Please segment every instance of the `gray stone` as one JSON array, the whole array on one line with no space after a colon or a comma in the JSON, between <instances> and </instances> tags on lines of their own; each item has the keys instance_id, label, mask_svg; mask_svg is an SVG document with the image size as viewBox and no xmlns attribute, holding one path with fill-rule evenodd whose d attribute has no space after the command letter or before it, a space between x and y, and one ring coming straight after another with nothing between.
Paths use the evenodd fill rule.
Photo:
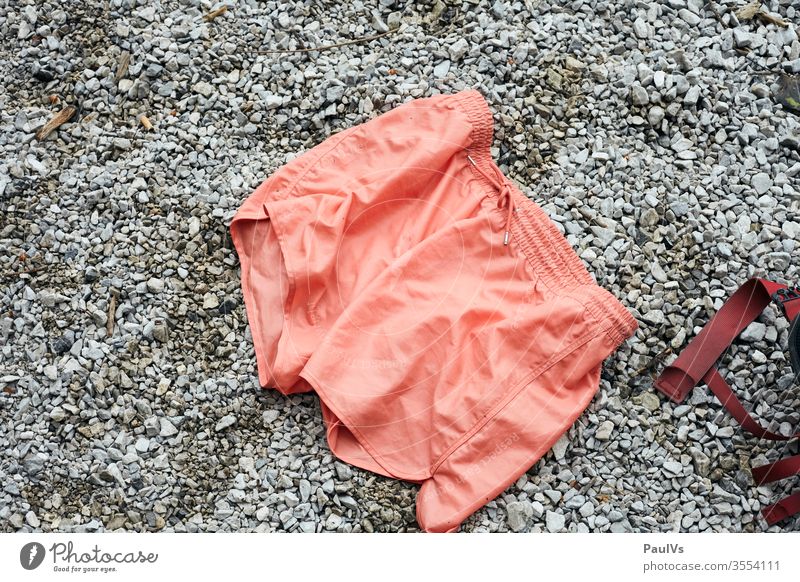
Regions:
<instances>
[{"instance_id":1,"label":"gray stone","mask_svg":"<svg viewBox=\"0 0 800 582\"><path fill-rule=\"evenodd\" d=\"M343 521L341 516L334 513L331 513L325 521L324 526L326 530L333 531L339 528Z\"/></svg>"},{"instance_id":2,"label":"gray stone","mask_svg":"<svg viewBox=\"0 0 800 582\"><path fill-rule=\"evenodd\" d=\"M462 37L457 40L451 44L447 47L448 53L451 61L456 62L461 61L469 49L469 44L467 40Z\"/></svg>"},{"instance_id":3,"label":"gray stone","mask_svg":"<svg viewBox=\"0 0 800 582\"><path fill-rule=\"evenodd\" d=\"M25 516L26 521L31 527L35 529L39 528L41 524L39 519L36 514L32 511L28 511Z\"/></svg>"},{"instance_id":4,"label":"gray stone","mask_svg":"<svg viewBox=\"0 0 800 582\"><path fill-rule=\"evenodd\" d=\"M769 191L773 184L773 180L766 172L760 172L753 176L751 180L751 184L757 194L761 195Z\"/></svg>"},{"instance_id":5,"label":"gray stone","mask_svg":"<svg viewBox=\"0 0 800 582\"><path fill-rule=\"evenodd\" d=\"M233 415L226 415L219 420L214 428L218 432L226 429L232 426L236 423L236 417Z\"/></svg>"},{"instance_id":6,"label":"gray stone","mask_svg":"<svg viewBox=\"0 0 800 582\"><path fill-rule=\"evenodd\" d=\"M147 289L152 293L159 293L163 292L165 288L165 284L163 280L159 278L151 278L147 280Z\"/></svg>"},{"instance_id":7,"label":"gray stone","mask_svg":"<svg viewBox=\"0 0 800 582\"><path fill-rule=\"evenodd\" d=\"M340 101L343 97L345 93L345 87L342 85L336 84L329 87L326 91L326 101L336 103Z\"/></svg>"},{"instance_id":8,"label":"gray stone","mask_svg":"<svg viewBox=\"0 0 800 582\"><path fill-rule=\"evenodd\" d=\"M547 511L546 518L546 527L549 532L553 533L561 531L565 525L565 515L551 511Z\"/></svg>"},{"instance_id":9,"label":"gray stone","mask_svg":"<svg viewBox=\"0 0 800 582\"><path fill-rule=\"evenodd\" d=\"M701 90L699 86L696 85L689 88L689 90L685 93L684 97L683 102L688 105L696 105L699 99L701 92Z\"/></svg>"},{"instance_id":10,"label":"gray stone","mask_svg":"<svg viewBox=\"0 0 800 582\"><path fill-rule=\"evenodd\" d=\"M594 435L597 440L603 441L607 441L609 440L614 429L614 422L606 420L602 422L598 427Z\"/></svg>"},{"instance_id":11,"label":"gray stone","mask_svg":"<svg viewBox=\"0 0 800 582\"><path fill-rule=\"evenodd\" d=\"M140 438L136 440L135 447L136 451L140 453L148 452L150 445L150 440L141 436Z\"/></svg>"},{"instance_id":12,"label":"gray stone","mask_svg":"<svg viewBox=\"0 0 800 582\"><path fill-rule=\"evenodd\" d=\"M337 462L334 464L337 476L340 481L346 481L351 479L353 475L352 470L350 466L339 462Z\"/></svg>"},{"instance_id":13,"label":"gray stone","mask_svg":"<svg viewBox=\"0 0 800 582\"><path fill-rule=\"evenodd\" d=\"M175 426L169 419L165 418L160 418L160 436L166 438L171 437L178 434L178 430Z\"/></svg>"},{"instance_id":14,"label":"gray stone","mask_svg":"<svg viewBox=\"0 0 800 582\"><path fill-rule=\"evenodd\" d=\"M552 447L555 459L560 460L564 458L566 451L569 446L570 442L568 435L566 433L560 437Z\"/></svg>"},{"instance_id":15,"label":"gray stone","mask_svg":"<svg viewBox=\"0 0 800 582\"><path fill-rule=\"evenodd\" d=\"M655 393L651 392L645 392L641 394L641 400L642 406L651 412L655 412L661 408L661 400Z\"/></svg>"},{"instance_id":16,"label":"gray stone","mask_svg":"<svg viewBox=\"0 0 800 582\"><path fill-rule=\"evenodd\" d=\"M515 502L509 503L506 508L508 525L513 532L520 532L526 528L529 520L533 515L533 510L530 503L526 501L520 502Z\"/></svg>"},{"instance_id":17,"label":"gray stone","mask_svg":"<svg viewBox=\"0 0 800 582\"><path fill-rule=\"evenodd\" d=\"M645 39L649 38L649 27L646 21L643 18L639 17L634 20L633 25L633 29L636 36L640 39Z\"/></svg>"},{"instance_id":18,"label":"gray stone","mask_svg":"<svg viewBox=\"0 0 800 582\"><path fill-rule=\"evenodd\" d=\"M763 340L767 331L766 325L757 321L751 323L743 330L739 336L741 340L753 342L759 342Z\"/></svg>"},{"instance_id":19,"label":"gray stone","mask_svg":"<svg viewBox=\"0 0 800 582\"><path fill-rule=\"evenodd\" d=\"M665 115L665 112L663 108L657 105L655 105L649 109L648 114L648 119L649 123L653 126L659 126L664 119Z\"/></svg>"},{"instance_id":20,"label":"gray stone","mask_svg":"<svg viewBox=\"0 0 800 582\"><path fill-rule=\"evenodd\" d=\"M433 70L433 78L442 78L446 76L450 69L451 64L449 60L443 60L436 65Z\"/></svg>"},{"instance_id":21,"label":"gray stone","mask_svg":"<svg viewBox=\"0 0 800 582\"><path fill-rule=\"evenodd\" d=\"M27 474L33 477L37 476L42 470L48 459L47 455L43 453L36 453L28 456L23 460L22 464Z\"/></svg>"},{"instance_id":22,"label":"gray stone","mask_svg":"<svg viewBox=\"0 0 800 582\"><path fill-rule=\"evenodd\" d=\"M649 103L649 97L648 93L646 89L640 85L637 84L632 86L630 92L630 96L631 100L634 105L641 106Z\"/></svg>"},{"instance_id":23,"label":"gray stone","mask_svg":"<svg viewBox=\"0 0 800 582\"><path fill-rule=\"evenodd\" d=\"M211 96L215 91L213 87L210 83L203 81L199 81L192 86L193 91L207 98Z\"/></svg>"}]
</instances>

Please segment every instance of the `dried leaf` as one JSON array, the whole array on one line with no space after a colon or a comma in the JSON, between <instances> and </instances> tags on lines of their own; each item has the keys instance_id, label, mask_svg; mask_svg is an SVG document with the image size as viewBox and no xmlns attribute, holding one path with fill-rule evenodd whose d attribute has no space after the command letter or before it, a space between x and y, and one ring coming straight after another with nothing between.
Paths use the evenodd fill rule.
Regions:
<instances>
[{"instance_id":1,"label":"dried leaf","mask_svg":"<svg viewBox=\"0 0 800 582\"><path fill-rule=\"evenodd\" d=\"M780 27L784 28L788 27L788 23L779 16L764 11L758 12L759 19L766 24L774 24Z\"/></svg>"},{"instance_id":2,"label":"dried leaf","mask_svg":"<svg viewBox=\"0 0 800 582\"><path fill-rule=\"evenodd\" d=\"M50 94L48 98L50 104L57 104L60 100L57 94Z\"/></svg>"},{"instance_id":3,"label":"dried leaf","mask_svg":"<svg viewBox=\"0 0 800 582\"><path fill-rule=\"evenodd\" d=\"M760 0L755 0L740 8L735 14L739 21L751 20L757 15L761 8L761 4Z\"/></svg>"},{"instance_id":4,"label":"dried leaf","mask_svg":"<svg viewBox=\"0 0 800 582\"><path fill-rule=\"evenodd\" d=\"M130 62L131 54L127 51L123 51L120 56L115 77L114 79L115 83L119 82L127 73Z\"/></svg>"},{"instance_id":5,"label":"dried leaf","mask_svg":"<svg viewBox=\"0 0 800 582\"><path fill-rule=\"evenodd\" d=\"M149 131L153 129L153 126L148 117L144 115L141 115L139 119L140 123L141 123L145 130Z\"/></svg>"},{"instance_id":6,"label":"dried leaf","mask_svg":"<svg viewBox=\"0 0 800 582\"><path fill-rule=\"evenodd\" d=\"M782 74L779 83L779 87L775 94L776 100L786 108L800 114L800 76L792 75Z\"/></svg>"},{"instance_id":7,"label":"dried leaf","mask_svg":"<svg viewBox=\"0 0 800 582\"><path fill-rule=\"evenodd\" d=\"M51 133L60 126L70 120L76 112L76 108L72 106L67 106L50 119L47 123L38 130L35 135L36 139L40 141L43 140Z\"/></svg>"},{"instance_id":8,"label":"dried leaf","mask_svg":"<svg viewBox=\"0 0 800 582\"><path fill-rule=\"evenodd\" d=\"M212 21L216 18L226 13L228 8L227 5L224 5L212 11L203 16L203 19L208 22Z\"/></svg>"}]
</instances>

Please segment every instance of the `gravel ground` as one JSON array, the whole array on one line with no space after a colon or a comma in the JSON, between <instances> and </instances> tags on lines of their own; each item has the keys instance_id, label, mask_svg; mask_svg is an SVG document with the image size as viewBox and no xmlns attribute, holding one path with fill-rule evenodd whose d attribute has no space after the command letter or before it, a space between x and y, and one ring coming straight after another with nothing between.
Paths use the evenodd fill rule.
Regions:
<instances>
[{"instance_id":1,"label":"gravel ground","mask_svg":"<svg viewBox=\"0 0 800 582\"><path fill-rule=\"evenodd\" d=\"M258 390L254 356L239 285L238 262L226 228L239 204L273 170L330 135L412 98L473 87L481 89L496 114L495 153L503 168L558 222L597 280L630 307L642 327L606 364L598 398L554 449L511 488L464 523L463 531L762 531L759 508L791 490L796 481L755 489L748 467L793 451L798 446L762 442L742 432L705 389L696 389L687 406L673 406L652 391L653 359L679 349L736 286L754 273L797 282L800 270L790 263L800 241L800 122L774 101L778 71L800 72L800 11L788 0L767 2L764 9L789 23L734 17L745 1L666 0L659 3L613 0L457 2L239 2L210 22L202 17L218 5L199 0L0 1L0 325L0 529L7 531L189 530L415 531L414 486L375 476L335 461L326 446L319 407L313 395L286 397ZM761 419L784 432L800 427L800 396L784 352L788 325L769 310L732 351L724 368ZM33 133L67 103L77 108L74 118L41 142ZM322 51L259 55L259 50L304 48L386 32L381 38ZM797 517L770 530L800 530ZM131 55L127 72L119 64L124 51Z\"/></svg>"}]
</instances>

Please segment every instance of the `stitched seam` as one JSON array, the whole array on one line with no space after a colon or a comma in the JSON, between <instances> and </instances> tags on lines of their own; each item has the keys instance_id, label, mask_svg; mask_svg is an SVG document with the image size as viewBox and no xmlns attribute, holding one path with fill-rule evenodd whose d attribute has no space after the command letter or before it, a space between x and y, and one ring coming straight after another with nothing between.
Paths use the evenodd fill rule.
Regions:
<instances>
[{"instance_id":1,"label":"stitched seam","mask_svg":"<svg viewBox=\"0 0 800 582\"><path fill-rule=\"evenodd\" d=\"M431 467L431 477L439 467L462 446L468 441L484 426L501 412L509 403L513 401L526 386L549 369L573 353L578 349L608 330L603 328L599 330L592 330L573 342L571 346L561 352L560 356L552 358L530 372L517 382L511 390L480 419L453 444L449 447Z\"/></svg>"}]
</instances>

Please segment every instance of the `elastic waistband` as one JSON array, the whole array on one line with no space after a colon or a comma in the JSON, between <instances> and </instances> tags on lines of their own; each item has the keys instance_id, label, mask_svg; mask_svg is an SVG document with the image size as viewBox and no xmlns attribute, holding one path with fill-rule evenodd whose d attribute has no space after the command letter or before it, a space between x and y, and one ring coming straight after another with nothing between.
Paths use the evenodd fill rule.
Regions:
<instances>
[{"instance_id":1,"label":"elastic waistband","mask_svg":"<svg viewBox=\"0 0 800 582\"><path fill-rule=\"evenodd\" d=\"M609 292L597 285L574 250L546 213L511 182L511 186L517 211L511 224L511 245L518 248L534 271L555 294L580 296L588 310L600 319L608 319L611 324L610 333L614 334L618 343L631 336L639 325L626 308ZM490 152L494 130L494 122L492 113L482 94L476 90L468 90L454 94L453 98L460 108L468 117L473 127L472 135L473 141L466 151L488 176L500 171ZM495 199L498 195L497 190L485 175L473 168L473 175L486 187L488 196Z\"/></svg>"}]
</instances>

